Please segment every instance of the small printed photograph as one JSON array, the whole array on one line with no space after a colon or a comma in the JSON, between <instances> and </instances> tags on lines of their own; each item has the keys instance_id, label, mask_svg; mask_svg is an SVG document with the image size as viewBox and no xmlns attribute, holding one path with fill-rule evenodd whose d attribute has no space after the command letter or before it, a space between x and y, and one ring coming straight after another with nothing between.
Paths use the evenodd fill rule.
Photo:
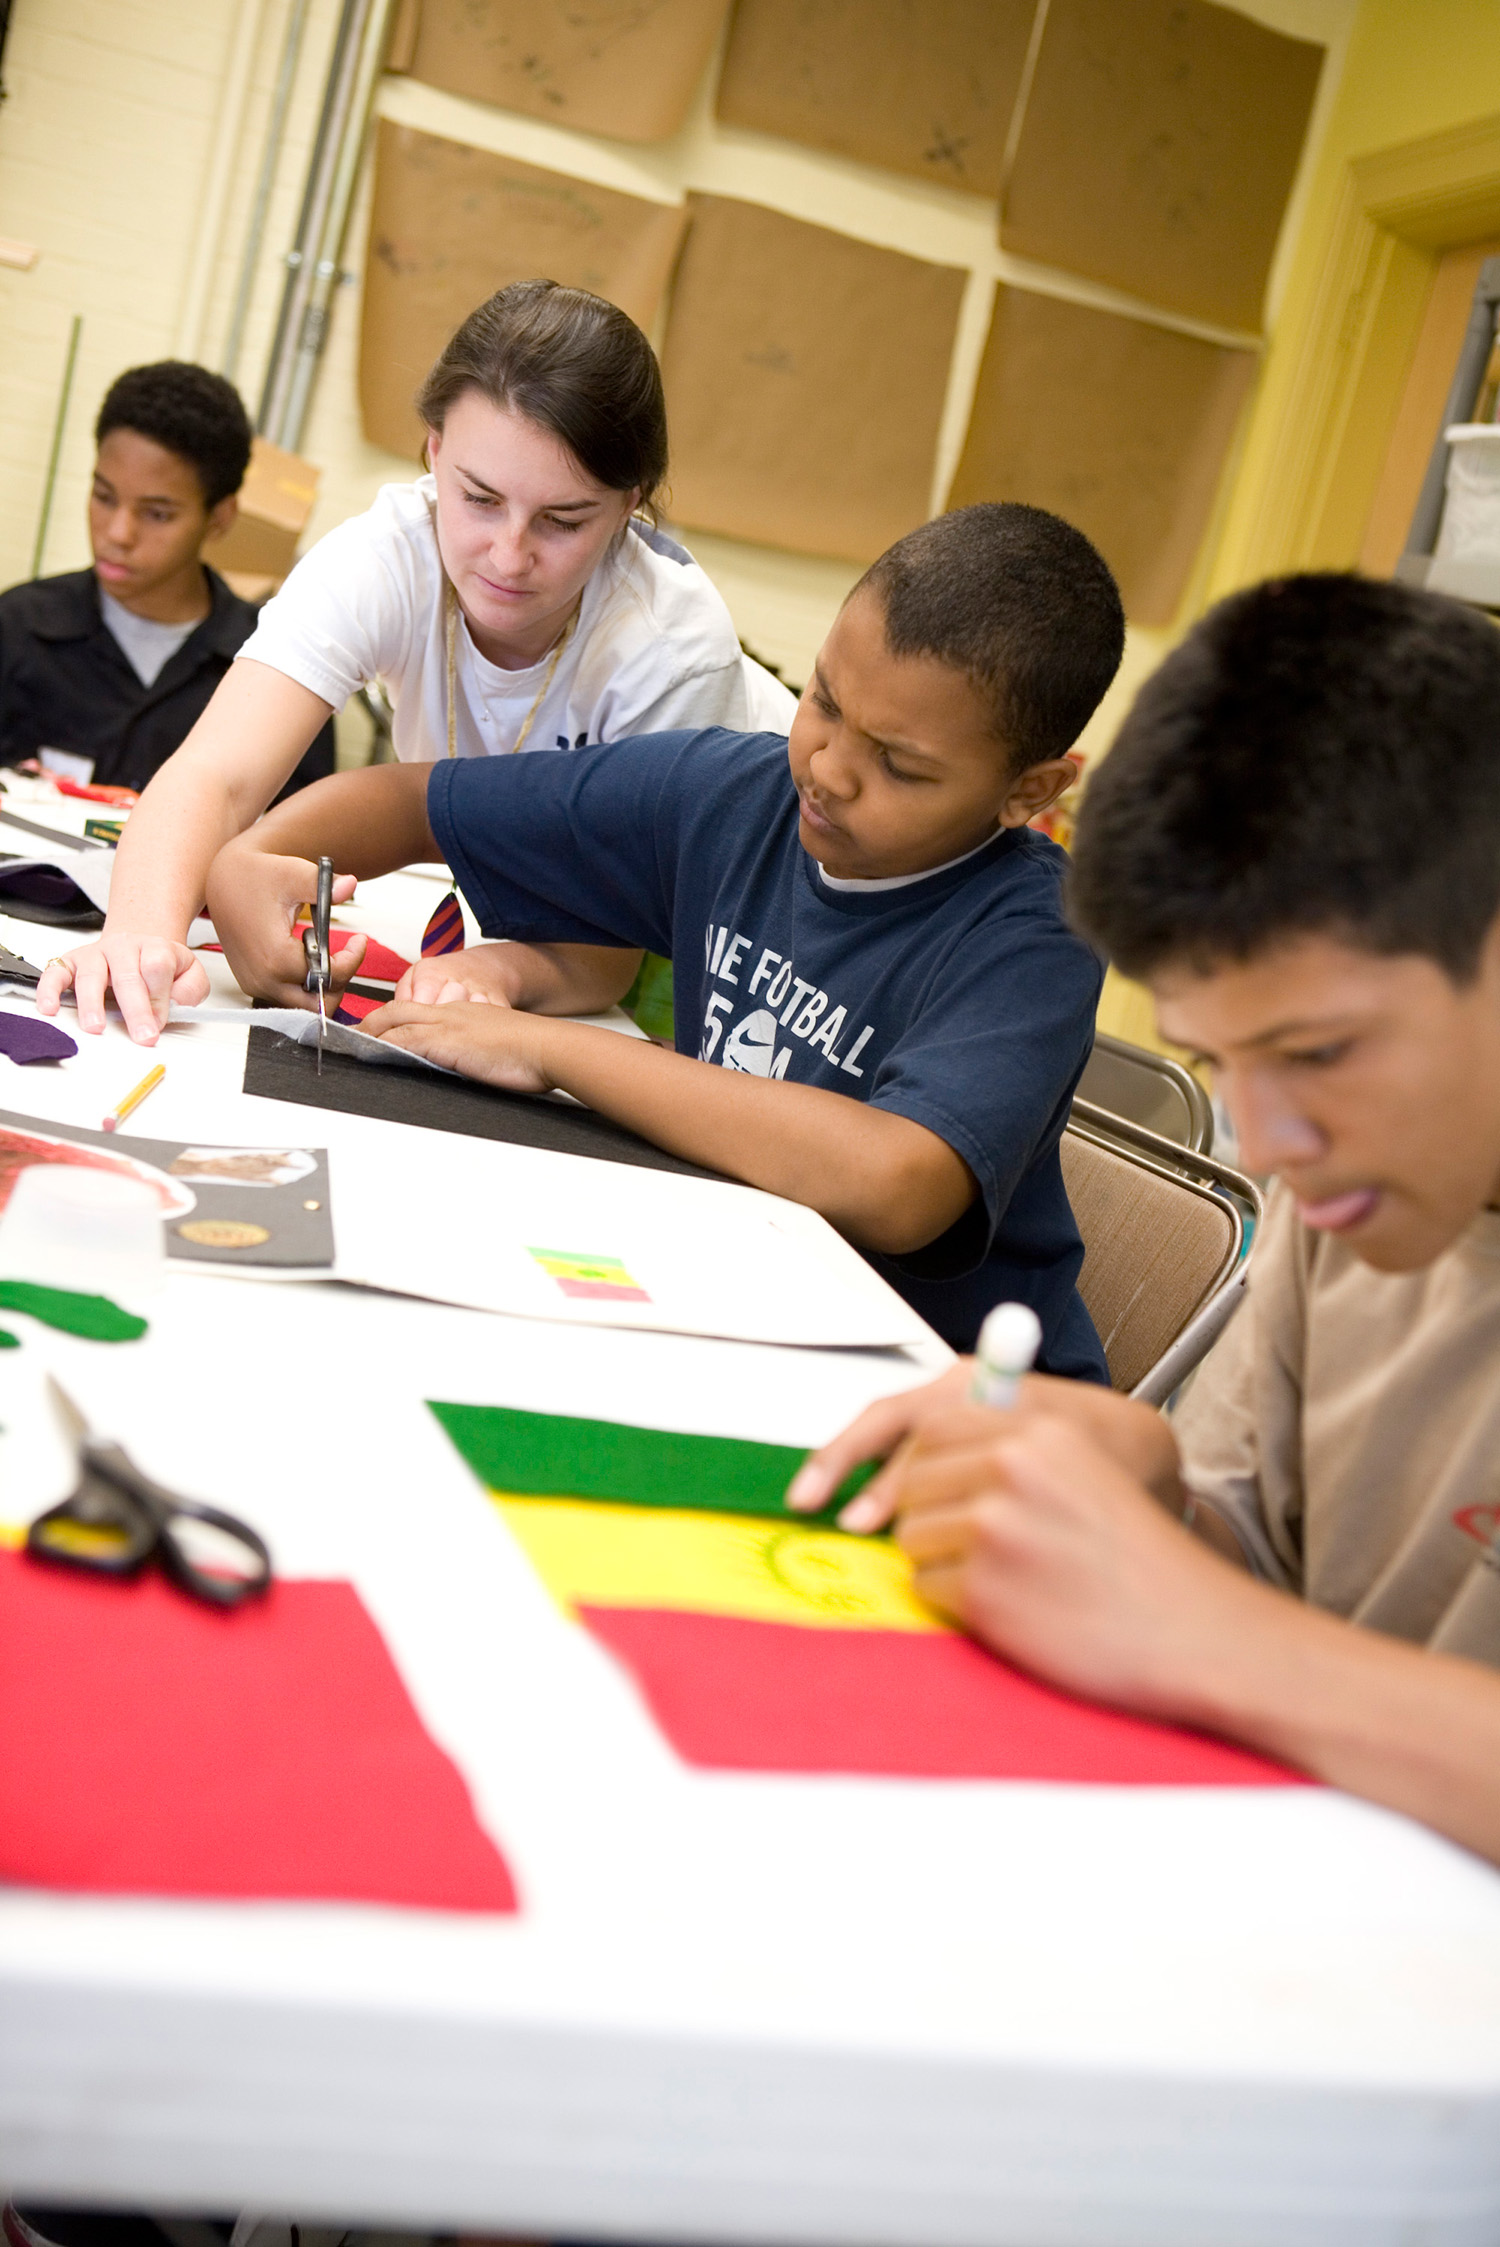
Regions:
<instances>
[{"instance_id":1,"label":"small printed photograph","mask_svg":"<svg viewBox=\"0 0 1500 2247\"><path fill-rule=\"evenodd\" d=\"M172 1177L204 1184L215 1183L262 1187L277 1187L292 1184L310 1175L316 1168L316 1157L305 1150L279 1150L188 1147L169 1165Z\"/></svg>"},{"instance_id":2,"label":"small printed photograph","mask_svg":"<svg viewBox=\"0 0 1500 2247\"><path fill-rule=\"evenodd\" d=\"M145 1182L156 1193L165 1219L186 1216L196 1205L196 1198L184 1182L178 1183L156 1167L117 1152L5 1127L0 1129L0 1211L6 1206L21 1170L34 1165L56 1165L108 1172Z\"/></svg>"}]
</instances>

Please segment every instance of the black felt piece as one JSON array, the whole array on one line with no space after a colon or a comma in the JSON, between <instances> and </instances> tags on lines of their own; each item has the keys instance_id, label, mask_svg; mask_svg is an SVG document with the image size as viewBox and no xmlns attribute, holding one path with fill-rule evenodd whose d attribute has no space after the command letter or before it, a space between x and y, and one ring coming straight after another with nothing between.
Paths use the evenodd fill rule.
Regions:
<instances>
[{"instance_id":1,"label":"black felt piece","mask_svg":"<svg viewBox=\"0 0 1500 2247\"><path fill-rule=\"evenodd\" d=\"M18 859L19 854L0 851L0 910L12 917L44 925L95 930L104 926L104 914L94 906L83 891L60 869L42 866L24 866L22 871L8 872L7 862Z\"/></svg>"},{"instance_id":2,"label":"black felt piece","mask_svg":"<svg viewBox=\"0 0 1500 2247\"><path fill-rule=\"evenodd\" d=\"M322 1076L318 1076L316 1051L267 1029L250 1029L242 1090L247 1094L520 1145L707 1178L719 1175L665 1152L610 1119L575 1105L518 1095L430 1072L375 1066L332 1052L325 1053Z\"/></svg>"}]
</instances>

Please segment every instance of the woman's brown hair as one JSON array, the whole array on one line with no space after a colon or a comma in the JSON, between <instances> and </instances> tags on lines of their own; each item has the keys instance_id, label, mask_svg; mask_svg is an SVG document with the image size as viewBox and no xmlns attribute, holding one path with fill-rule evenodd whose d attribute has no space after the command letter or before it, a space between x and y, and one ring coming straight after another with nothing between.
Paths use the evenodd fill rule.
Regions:
<instances>
[{"instance_id":1,"label":"woman's brown hair","mask_svg":"<svg viewBox=\"0 0 1500 2247\"><path fill-rule=\"evenodd\" d=\"M498 408L513 410L553 434L598 483L613 491L639 490L638 510L653 518L668 459L666 416L659 366L648 339L625 313L595 294L535 279L502 288L466 318L445 347L416 396L416 408L429 427L441 431L447 413L462 394L475 389Z\"/></svg>"}]
</instances>

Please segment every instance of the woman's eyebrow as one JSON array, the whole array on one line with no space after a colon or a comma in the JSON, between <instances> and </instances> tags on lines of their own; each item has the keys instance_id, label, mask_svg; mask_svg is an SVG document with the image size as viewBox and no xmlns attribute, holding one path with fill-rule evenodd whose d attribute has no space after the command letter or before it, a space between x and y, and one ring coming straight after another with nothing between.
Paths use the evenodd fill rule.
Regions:
<instances>
[{"instance_id":1,"label":"woman's eyebrow","mask_svg":"<svg viewBox=\"0 0 1500 2247\"><path fill-rule=\"evenodd\" d=\"M550 513L575 512L599 507L600 501L596 498L584 497L576 500L545 503L537 512ZM460 465L458 472L465 480L487 496L499 498L504 496L475 473Z\"/></svg>"}]
</instances>

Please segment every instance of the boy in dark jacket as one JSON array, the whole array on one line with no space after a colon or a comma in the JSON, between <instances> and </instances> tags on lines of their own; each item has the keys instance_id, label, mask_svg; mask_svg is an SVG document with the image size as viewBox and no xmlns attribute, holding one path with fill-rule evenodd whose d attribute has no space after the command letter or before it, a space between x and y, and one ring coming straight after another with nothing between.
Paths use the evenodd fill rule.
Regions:
<instances>
[{"instance_id":1,"label":"boy in dark jacket","mask_svg":"<svg viewBox=\"0 0 1500 2247\"><path fill-rule=\"evenodd\" d=\"M250 457L251 429L242 402L230 382L194 364L168 361L129 370L111 385L98 416L89 516L93 568L16 585L0 596L0 763L15 765L34 756L60 777L142 789L195 723L256 622L256 611L201 560L204 545L228 533ZM333 772L332 725L319 737L293 777L294 788Z\"/></svg>"}]
</instances>

